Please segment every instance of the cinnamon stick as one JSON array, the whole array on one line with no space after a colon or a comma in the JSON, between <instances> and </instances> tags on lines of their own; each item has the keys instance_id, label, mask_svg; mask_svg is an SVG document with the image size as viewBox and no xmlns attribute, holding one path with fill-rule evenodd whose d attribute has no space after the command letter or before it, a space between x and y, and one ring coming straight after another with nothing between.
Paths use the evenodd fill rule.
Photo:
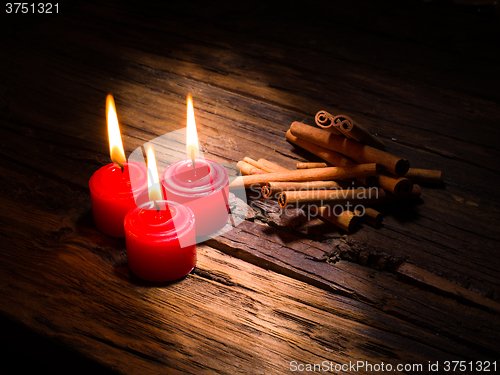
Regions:
<instances>
[{"instance_id":1,"label":"cinnamon stick","mask_svg":"<svg viewBox=\"0 0 500 375\"><path fill-rule=\"evenodd\" d=\"M383 217L381 213L373 209L374 208L364 207L364 212L361 210L355 210L354 213L361 218L361 220L376 228L380 227L382 223Z\"/></svg>"},{"instance_id":2,"label":"cinnamon stick","mask_svg":"<svg viewBox=\"0 0 500 375\"><path fill-rule=\"evenodd\" d=\"M297 163L296 168L297 169L304 169L323 168L331 166L326 163L318 162L309 162L307 163Z\"/></svg>"},{"instance_id":3,"label":"cinnamon stick","mask_svg":"<svg viewBox=\"0 0 500 375\"><path fill-rule=\"evenodd\" d=\"M244 156L243 161L268 173L273 172L273 170L252 159L249 157L245 157Z\"/></svg>"},{"instance_id":4,"label":"cinnamon stick","mask_svg":"<svg viewBox=\"0 0 500 375\"><path fill-rule=\"evenodd\" d=\"M271 172L283 172L288 171L290 170L277 164L262 158L261 157L258 161L258 163L262 165L271 170Z\"/></svg>"},{"instance_id":5,"label":"cinnamon stick","mask_svg":"<svg viewBox=\"0 0 500 375\"><path fill-rule=\"evenodd\" d=\"M303 148L321 158L329 163L333 165L340 166L357 165L354 161L332 150L330 150L301 139L293 135L289 129L286 134L286 139L291 143ZM367 186L374 186L377 184L377 180L375 176L367 176L369 177L357 178L359 181Z\"/></svg>"},{"instance_id":6,"label":"cinnamon stick","mask_svg":"<svg viewBox=\"0 0 500 375\"><path fill-rule=\"evenodd\" d=\"M285 172L276 172L272 173L243 176L236 178L228 187L238 187L243 186L246 188L253 184L260 183L260 184L269 182L280 181L310 181L327 180L353 178L369 176L374 176L377 172L377 168L376 164L373 163L369 164L362 164L345 167L338 167L320 168L304 170L296 170Z\"/></svg>"},{"instance_id":7,"label":"cinnamon stick","mask_svg":"<svg viewBox=\"0 0 500 375\"><path fill-rule=\"evenodd\" d=\"M408 172L404 176L414 182L427 183L441 183L441 178L442 172L439 170L420 169L414 168L410 168Z\"/></svg>"},{"instance_id":8,"label":"cinnamon stick","mask_svg":"<svg viewBox=\"0 0 500 375\"><path fill-rule=\"evenodd\" d=\"M370 188L347 189L327 190L292 191L284 191L279 195L278 200L279 205L284 208L289 204L310 204L320 202L322 206L327 203L342 205L351 205L376 203L394 200L399 198L381 188L375 188ZM421 190L419 185L413 185L412 192L403 197L409 199L415 199L420 198Z\"/></svg>"},{"instance_id":9,"label":"cinnamon stick","mask_svg":"<svg viewBox=\"0 0 500 375\"><path fill-rule=\"evenodd\" d=\"M261 190L262 194L265 198L269 198L278 194L284 191L313 190L323 189L324 190L329 190L333 189L340 188L340 186L337 182L333 181L311 181L307 182L270 182L263 186Z\"/></svg>"},{"instance_id":10,"label":"cinnamon stick","mask_svg":"<svg viewBox=\"0 0 500 375\"><path fill-rule=\"evenodd\" d=\"M317 125L321 128L330 132L337 135L342 135L342 132L338 129L338 125L334 123L333 118L335 117L327 111L321 110L319 111L318 111L315 117L315 121Z\"/></svg>"},{"instance_id":11,"label":"cinnamon stick","mask_svg":"<svg viewBox=\"0 0 500 375\"><path fill-rule=\"evenodd\" d=\"M261 190L262 194L265 198L269 198L278 194L285 190L296 190L329 189L340 188L340 186L337 182L333 181L319 181L297 182L288 182L270 182L263 186ZM290 170L277 164L270 162L265 159L259 159L258 162L269 167L269 168L273 168L275 172L282 171L288 171ZM323 167L329 167L325 163L319 163L326 165Z\"/></svg>"},{"instance_id":12,"label":"cinnamon stick","mask_svg":"<svg viewBox=\"0 0 500 375\"><path fill-rule=\"evenodd\" d=\"M292 133L289 129L286 134L286 140L293 144L302 148L321 158L327 162L333 165L338 166L342 166L355 165L356 163L352 160L345 156L337 152L318 145L296 136L292 134ZM329 135L331 133L325 132Z\"/></svg>"},{"instance_id":13,"label":"cinnamon stick","mask_svg":"<svg viewBox=\"0 0 500 375\"><path fill-rule=\"evenodd\" d=\"M382 172L380 172L378 176L378 182L379 186L397 196L402 196L411 192L413 187L413 182L405 177L401 177Z\"/></svg>"},{"instance_id":14,"label":"cinnamon stick","mask_svg":"<svg viewBox=\"0 0 500 375\"><path fill-rule=\"evenodd\" d=\"M297 163L297 169L307 169L322 168L330 166L329 164L325 163L316 163L312 162L310 163ZM357 178L358 182L359 181L363 184L369 187L371 186L375 186L378 184L378 180L376 176L367 176L369 177Z\"/></svg>"},{"instance_id":15,"label":"cinnamon stick","mask_svg":"<svg viewBox=\"0 0 500 375\"><path fill-rule=\"evenodd\" d=\"M381 150L385 150L385 144L379 139L374 136L366 129L353 121L350 117L343 115L336 115L332 120L334 125L337 125L338 129L341 133L347 137L355 140L366 145L368 145Z\"/></svg>"},{"instance_id":16,"label":"cinnamon stick","mask_svg":"<svg viewBox=\"0 0 500 375\"><path fill-rule=\"evenodd\" d=\"M334 181L310 181L306 182L268 182L262 189L262 195L267 198L275 196L284 190L319 189L328 189L337 188L341 187ZM348 232L352 231L359 221L359 218L351 211L345 210L339 215L337 215L331 211L330 207L313 207L310 214L316 214L324 220L333 224ZM265 159L259 159L258 162L276 170L280 169L285 171L289 170L274 163L265 164Z\"/></svg>"},{"instance_id":17,"label":"cinnamon stick","mask_svg":"<svg viewBox=\"0 0 500 375\"><path fill-rule=\"evenodd\" d=\"M332 134L324 130L315 128L299 122L293 122L290 128L291 135L308 142L323 148L329 149L346 156L359 163L377 163L384 169L389 172L398 175L404 175L408 170L410 165L409 161L370 146L364 145L354 140Z\"/></svg>"},{"instance_id":18,"label":"cinnamon stick","mask_svg":"<svg viewBox=\"0 0 500 375\"><path fill-rule=\"evenodd\" d=\"M324 206L320 207L311 207L310 210L312 214L316 214L325 220L330 222L339 227L347 232L351 232L358 224L360 220L360 216L358 216L353 212L349 210L343 210L341 214L337 215L330 206Z\"/></svg>"},{"instance_id":19,"label":"cinnamon stick","mask_svg":"<svg viewBox=\"0 0 500 375\"><path fill-rule=\"evenodd\" d=\"M325 189L340 188L339 184L333 181L310 181L306 182L268 182L262 189L262 193L264 197L269 198L274 195L285 190L316 189L320 188ZM310 213L319 215L323 220L328 221L346 231L350 233L357 224L359 220L357 216L351 211L345 210L339 215L337 215L331 211L330 207L325 206L323 207L313 207ZM269 162L268 167L287 171L289 170L276 164ZM265 164L265 159L258 159L259 163Z\"/></svg>"},{"instance_id":20,"label":"cinnamon stick","mask_svg":"<svg viewBox=\"0 0 500 375\"><path fill-rule=\"evenodd\" d=\"M264 174L269 172L267 172L262 170L247 163L243 161L238 161L237 166L240 170L242 175L243 175Z\"/></svg>"}]
</instances>

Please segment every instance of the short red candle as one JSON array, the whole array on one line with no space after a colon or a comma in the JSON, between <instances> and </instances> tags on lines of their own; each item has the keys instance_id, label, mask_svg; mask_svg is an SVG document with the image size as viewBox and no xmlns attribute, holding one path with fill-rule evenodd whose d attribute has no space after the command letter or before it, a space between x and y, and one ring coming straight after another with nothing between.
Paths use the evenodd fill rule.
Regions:
<instances>
[{"instance_id":1,"label":"short red candle","mask_svg":"<svg viewBox=\"0 0 500 375\"><path fill-rule=\"evenodd\" d=\"M146 165L132 162L127 162L123 164L123 171L117 164L113 163L106 165L95 172L92 176L89 182L94 220L95 224L99 231L112 236L119 237L125 237L123 221L127 212L136 207L136 198L138 204L147 201L147 182Z\"/></svg>"},{"instance_id":2,"label":"short red candle","mask_svg":"<svg viewBox=\"0 0 500 375\"><path fill-rule=\"evenodd\" d=\"M143 279L156 282L172 281L183 277L192 271L196 264L196 248L195 219L192 211L186 206L170 201L159 200L155 202L147 202L126 214L124 221L126 248L129 268L134 274Z\"/></svg>"},{"instance_id":3,"label":"short red candle","mask_svg":"<svg viewBox=\"0 0 500 375\"><path fill-rule=\"evenodd\" d=\"M195 169L191 160L182 160L174 163L167 168L164 172L161 180L164 196L170 201L178 202L187 206L193 211L196 219L196 236L204 236L214 233L223 227L227 223L228 215L228 174L224 167L213 161L206 159L201 159L197 158L195 161Z\"/></svg>"}]
</instances>

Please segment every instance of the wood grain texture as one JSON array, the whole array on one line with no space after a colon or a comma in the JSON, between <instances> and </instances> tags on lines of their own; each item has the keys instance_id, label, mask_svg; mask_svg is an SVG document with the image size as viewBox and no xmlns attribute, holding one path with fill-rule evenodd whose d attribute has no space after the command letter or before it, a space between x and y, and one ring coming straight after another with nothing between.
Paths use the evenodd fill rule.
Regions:
<instances>
[{"instance_id":1,"label":"wood grain texture","mask_svg":"<svg viewBox=\"0 0 500 375\"><path fill-rule=\"evenodd\" d=\"M500 296L499 131L500 118L497 39L500 34L496 13L471 13L450 4L387 0L376 5L370 1L286 3L184 2L146 1L141 7L133 1L86 1L64 5L59 14L49 18L5 18L0 29L0 244L0 313L46 339L53 340L117 373L288 373L290 361L343 363L360 360L375 363L424 363L458 359L475 360L498 358L499 316L496 309ZM375 207L385 215L381 229L365 225L348 235L315 220L307 224L307 236L291 225L296 216L281 217L273 201L254 200L254 209L241 226L200 246L198 266L192 274L177 283L156 286L137 279L127 269L124 242L98 233L92 221L88 179L99 167L109 163L104 108L107 93L114 94L127 156L143 143L185 126L185 97L193 94L200 141L206 157L226 164L231 175L236 176L236 162L248 156L256 160L264 158L293 170L302 161L319 161L316 157L285 142L285 132L294 120L313 125L317 110L347 115L385 141L388 152L410 159L412 167L443 170L443 185L423 187L420 202ZM414 284L395 270L407 261L430 277ZM184 156L181 140L178 146L160 154L163 165ZM456 294L465 289L467 298Z\"/></svg>"},{"instance_id":2,"label":"wood grain texture","mask_svg":"<svg viewBox=\"0 0 500 375\"><path fill-rule=\"evenodd\" d=\"M307 282L318 287L376 306L384 312L412 322L416 319L420 325L424 325L434 330L440 330L443 335L449 335L456 340L474 337L475 342L468 344L483 346L482 350L492 353L496 352L498 332L493 332L491 337L480 337L472 332L476 330L478 319L498 320L497 315L498 304L494 302L480 304L474 301L474 305L485 311L474 311L447 299L431 298L429 293L412 288L395 281L390 275L378 273L351 263L342 262L330 264L326 260L338 257L339 247L344 245L341 240L334 241L333 246L327 247L314 241L302 241L292 234L285 235L266 226L244 222L236 229L209 241L208 244L253 263L261 266ZM426 287L440 288L437 275L431 282L423 282ZM449 294L449 284L440 289ZM456 332L461 332L461 338L456 336ZM449 321L445 316L455 317ZM467 298L456 298L467 302Z\"/></svg>"}]
</instances>

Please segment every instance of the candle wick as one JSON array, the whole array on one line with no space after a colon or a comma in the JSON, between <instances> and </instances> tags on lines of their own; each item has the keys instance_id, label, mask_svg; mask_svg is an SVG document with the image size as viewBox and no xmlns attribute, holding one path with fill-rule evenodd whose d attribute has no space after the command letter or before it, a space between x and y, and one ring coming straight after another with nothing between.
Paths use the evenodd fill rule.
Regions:
<instances>
[{"instance_id":1,"label":"candle wick","mask_svg":"<svg viewBox=\"0 0 500 375\"><path fill-rule=\"evenodd\" d=\"M191 157L193 169L195 169L195 161L194 150L195 152L194 148L191 148Z\"/></svg>"},{"instance_id":2,"label":"candle wick","mask_svg":"<svg viewBox=\"0 0 500 375\"><path fill-rule=\"evenodd\" d=\"M110 153L111 159L111 161L119 165L123 174L124 168L124 164L126 161L126 159L123 153L122 153L115 147L114 146Z\"/></svg>"},{"instance_id":3,"label":"candle wick","mask_svg":"<svg viewBox=\"0 0 500 375\"><path fill-rule=\"evenodd\" d=\"M120 161L114 161L121 169L122 174L124 170L124 164L119 162Z\"/></svg>"},{"instance_id":4,"label":"candle wick","mask_svg":"<svg viewBox=\"0 0 500 375\"><path fill-rule=\"evenodd\" d=\"M160 207L156 200L154 202L155 207L158 213L160 211Z\"/></svg>"}]
</instances>

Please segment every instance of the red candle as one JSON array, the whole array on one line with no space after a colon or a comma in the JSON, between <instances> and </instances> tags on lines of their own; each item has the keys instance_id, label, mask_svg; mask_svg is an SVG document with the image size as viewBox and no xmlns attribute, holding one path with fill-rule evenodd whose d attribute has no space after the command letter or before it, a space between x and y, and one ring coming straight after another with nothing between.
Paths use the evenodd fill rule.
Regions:
<instances>
[{"instance_id":1,"label":"red candle","mask_svg":"<svg viewBox=\"0 0 500 375\"><path fill-rule=\"evenodd\" d=\"M224 227L228 219L228 174L225 168L219 164L210 160L200 159L195 159L194 168L192 160L182 160L172 164L164 172L161 179L164 195L171 201L178 202L185 205L191 209L195 216L196 220L196 236L205 236L213 233Z\"/></svg>"},{"instance_id":2,"label":"red candle","mask_svg":"<svg viewBox=\"0 0 500 375\"><path fill-rule=\"evenodd\" d=\"M148 168L148 193L150 201L128 212L124 220L125 235L128 263L129 267L134 274L146 280L160 282L176 280L188 274L196 266L196 249L195 218L192 211L187 207L178 203L162 200L161 188L159 184L155 157L152 148L148 148L147 156Z\"/></svg>"},{"instance_id":3,"label":"red candle","mask_svg":"<svg viewBox=\"0 0 500 375\"><path fill-rule=\"evenodd\" d=\"M123 220L128 211L136 207L136 201L141 202L141 193L143 202L148 200L143 198L147 188L146 165L138 163L126 163L113 97L109 94L106 101L106 113L108 128L110 155L113 162L101 168L93 174L89 182L94 220L97 228L103 233L117 237L124 237Z\"/></svg>"},{"instance_id":4,"label":"red candle","mask_svg":"<svg viewBox=\"0 0 500 375\"><path fill-rule=\"evenodd\" d=\"M180 278L190 273L196 264L196 250L195 219L191 209L175 202L160 200L162 201L148 202L127 213L124 222L128 266L133 273L143 279L158 282L172 281Z\"/></svg>"},{"instance_id":5,"label":"red candle","mask_svg":"<svg viewBox=\"0 0 500 375\"><path fill-rule=\"evenodd\" d=\"M127 213L132 209L137 207L136 200L145 202L144 192L147 190L146 166L143 164L130 162L123 164L123 170L115 163L109 164L101 168L94 173L89 182L93 213L94 221L98 230L108 235L119 237L124 237L124 230L123 221ZM143 194L142 198L139 194Z\"/></svg>"}]
</instances>

